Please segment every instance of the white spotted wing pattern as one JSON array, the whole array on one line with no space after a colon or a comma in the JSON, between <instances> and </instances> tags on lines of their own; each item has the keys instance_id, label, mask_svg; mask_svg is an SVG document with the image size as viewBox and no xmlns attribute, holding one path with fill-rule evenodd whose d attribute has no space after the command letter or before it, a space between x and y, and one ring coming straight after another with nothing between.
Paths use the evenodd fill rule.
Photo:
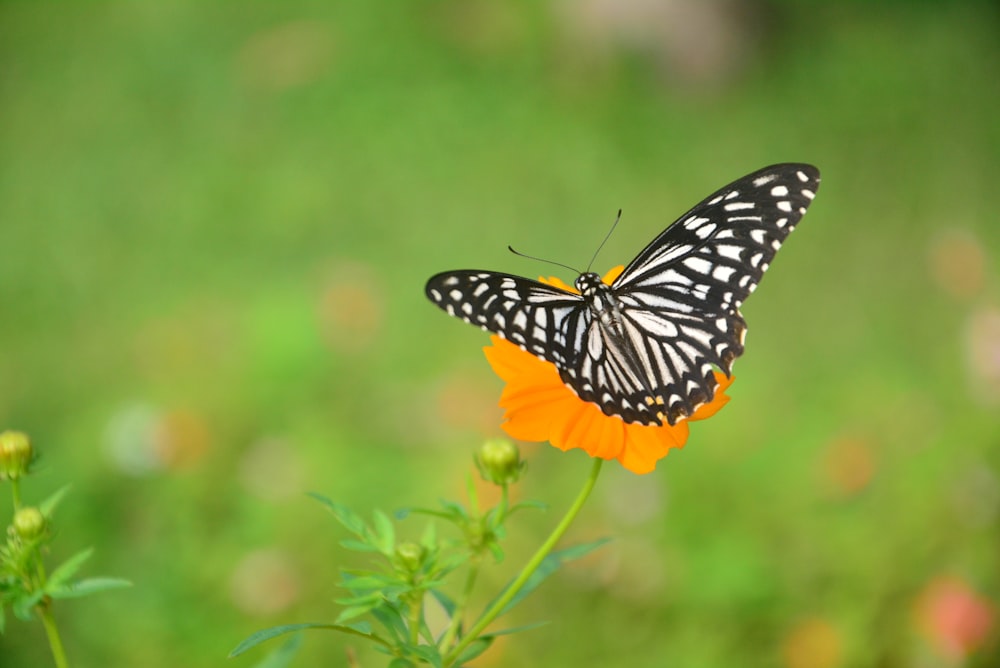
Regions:
<instances>
[{"instance_id":1,"label":"white spotted wing pattern","mask_svg":"<svg viewBox=\"0 0 1000 668\"><path fill-rule=\"evenodd\" d=\"M561 378L580 398L598 405L605 414L643 425L674 424L690 416L701 405L712 400L717 389L714 368L730 376L734 360L743 353L746 324L738 308L755 289L780 246L805 213L819 187L819 170L807 164L781 164L761 169L726 186L691 209L661 233L607 286L595 273L582 273L575 282L579 294L513 275L473 270L444 272L430 278L425 289L427 297L450 315L495 333L557 367Z\"/></svg>"}]
</instances>

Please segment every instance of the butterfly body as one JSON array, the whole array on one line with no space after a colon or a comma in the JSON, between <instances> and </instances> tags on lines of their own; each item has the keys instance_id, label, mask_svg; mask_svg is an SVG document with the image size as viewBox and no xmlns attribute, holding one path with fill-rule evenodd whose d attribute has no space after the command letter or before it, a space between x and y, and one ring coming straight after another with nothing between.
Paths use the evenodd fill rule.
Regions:
<instances>
[{"instance_id":1,"label":"butterfly body","mask_svg":"<svg viewBox=\"0 0 1000 668\"><path fill-rule=\"evenodd\" d=\"M756 287L778 248L805 212L819 185L819 170L804 164L781 164L759 170L714 193L666 228L608 285L595 273L585 272L574 281L578 293L512 275L473 270L445 272L430 278L425 289L428 298L451 315L493 332L557 367L562 381L582 399L598 405L605 414L618 416L626 422L651 425L678 422L712 399L716 390L715 367L730 375L733 361L743 353L746 324L738 308Z\"/></svg>"}]
</instances>

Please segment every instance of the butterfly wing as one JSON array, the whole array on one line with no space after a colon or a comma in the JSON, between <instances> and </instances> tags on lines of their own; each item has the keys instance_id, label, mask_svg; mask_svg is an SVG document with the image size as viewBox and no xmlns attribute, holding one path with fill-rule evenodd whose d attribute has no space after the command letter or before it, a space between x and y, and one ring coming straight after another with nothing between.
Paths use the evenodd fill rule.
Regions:
<instances>
[{"instance_id":1,"label":"butterfly wing","mask_svg":"<svg viewBox=\"0 0 1000 668\"><path fill-rule=\"evenodd\" d=\"M819 187L819 171L811 165L791 163L763 168L724 187L688 211L651 242L623 271L613 283L615 290L646 293L668 300L667 306L684 312L708 308L718 313L739 306L755 288L781 245L805 213Z\"/></svg>"},{"instance_id":2,"label":"butterfly wing","mask_svg":"<svg viewBox=\"0 0 1000 668\"><path fill-rule=\"evenodd\" d=\"M500 273L471 270L444 272L432 277L426 285L425 292L429 299L445 311L485 330L493 332L541 358L556 365L561 370L572 364L576 357L574 349L579 340L572 333L583 329L589 317L588 309L580 295L521 277Z\"/></svg>"},{"instance_id":3,"label":"butterfly wing","mask_svg":"<svg viewBox=\"0 0 1000 668\"><path fill-rule=\"evenodd\" d=\"M646 382L653 388L653 405L663 404L670 424L692 414L698 406L712 399L717 386L713 366L730 375L733 361L742 354L746 325L738 308L759 283L779 247L804 214L819 187L819 171L805 164L781 164L759 170L726 186L696 205L651 242L623 271L612 286L622 306L624 344L632 347L641 363ZM637 400L648 401L646 388L633 382L617 389L618 399L622 401L622 413L631 410ZM622 374L619 354L592 360L593 379ZM637 421L646 423L650 415L644 410Z\"/></svg>"},{"instance_id":4,"label":"butterfly wing","mask_svg":"<svg viewBox=\"0 0 1000 668\"><path fill-rule=\"evenodd\" d=\"M713 370L716 366L729 375L734 359L742 354L746 325L738 308L759 282L780 245L801 218L819 187L819 172L805 164L783 164L765 168L740 179L711 195L667 228L633 260L611 286L621 313L614 328L594 318L583 296L513 275L479 271L456 271L436 275L427 282L426 295L448 313L501 336L556 366L564 382L582 399L599 405L604 413L642 424L676 423L713 398L717 387Z\"/></svg>"}]
</instances>

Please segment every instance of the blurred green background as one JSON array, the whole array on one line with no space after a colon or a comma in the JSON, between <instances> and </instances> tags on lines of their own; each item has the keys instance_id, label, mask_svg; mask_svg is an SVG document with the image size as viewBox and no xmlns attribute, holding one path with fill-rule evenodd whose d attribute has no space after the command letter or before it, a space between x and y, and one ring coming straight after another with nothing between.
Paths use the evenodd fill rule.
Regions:
<instances>
[{"instance_id":1,"label":"blurred green background","mask_svg":"<svg viewBox=\"0 0 1000 668\"><path fill-rule=\"evenodd\" d=\"M215 666L251 631L278 623L334 619L337 568L356 558L337 547L343 533L304 492L317 490L365 513L459 497L477 444L499 433L499 384L482 358L483 333L444 316L422 296L425 278L447 268L488 268L535 276L551 269L510 255L505 247L584 266L621 206L625 216L595 268L625 262L668 223L718 186L780 160L814 162L824 178L816 203L744 310L751 330L727 409L694 427L687 447L641 478L610 464L569 541L614 535L611 546L547 583L509 621L554 620L547 627L507 639L478 666L841 666L916 667L1000 664L995 638L1000 590L1000 311L998 189L1000 177L1000 12L994 2L572 1L433 0L424 2L0 3L0 427L28 430L44 457L25 491L30 502L71 481L73 492L58 514L54 561L92 544L98 549L85 574L128 577L135 587L56 607L74 666ZM518 494L553 504L550 513L523 517L488 585L504 582L549 528L587 474L586 455L530 445L530 472ZM0 639L0 665L50 665L41 626L13 621ZM345 665L346 639L312 633L295 665ZM380 657L358 647L363 666L385 665ZM415 537L424 525L408 519L401 531ZM226 665L251 665L261 650Z\"/></svg>"}]
</instances>

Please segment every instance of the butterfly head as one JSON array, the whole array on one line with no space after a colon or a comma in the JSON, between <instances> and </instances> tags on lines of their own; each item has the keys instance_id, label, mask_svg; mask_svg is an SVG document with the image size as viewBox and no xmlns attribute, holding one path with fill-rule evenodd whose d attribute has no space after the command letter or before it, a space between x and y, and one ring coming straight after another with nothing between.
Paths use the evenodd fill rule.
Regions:
<instances>
[{"instance_id":1,"label":"butterfly head","mask_svg":"<svg viewBox=\"0 0 1000 668\"><path fill-rule=\"evenodd\" d=\"M608 288L603 282L599 274L592 272L586 272L579 275L575 282L575 286L582 296L586 297L590 297L600 290Z\"/></svg>"}]
</instances>

